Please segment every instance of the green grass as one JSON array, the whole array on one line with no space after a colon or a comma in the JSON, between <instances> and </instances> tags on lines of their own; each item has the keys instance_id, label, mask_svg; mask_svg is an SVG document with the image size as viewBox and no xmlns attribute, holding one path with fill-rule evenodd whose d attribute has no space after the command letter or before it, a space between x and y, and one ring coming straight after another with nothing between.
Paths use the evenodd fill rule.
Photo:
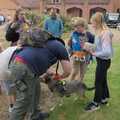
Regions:
<instances>
[{"instance_id":1,"label":"green grass","mask_svg":"<svg viewBox=\"0 0 120 120\"><path fill-rule=\"evenodd\" d=\"M69 98L64 98L64 103L61 107L59 106L52 112L50 117L49 120L120 120L120 90L119 92L120 88L120 44L118 43L116 44L114 44L114 58L113 58L111 67L109 71L108 77L109 81L108 80L109 84L111 97L109 106L105 106L101 107L101 109L97 111L90 113L85 112L84 109L85 105L91 100L92 100L93 96L94 96L94 92L87 92L86 94L87 98L83 100L78 99L77 101L74 101L74 97L76 96L72 96ZM85 81L87 85L91 85L91 87L94 83L94 78L95 66L95 62L89 66L89 70L87 72L85 77Z\"/></svg>"}]
</instances>

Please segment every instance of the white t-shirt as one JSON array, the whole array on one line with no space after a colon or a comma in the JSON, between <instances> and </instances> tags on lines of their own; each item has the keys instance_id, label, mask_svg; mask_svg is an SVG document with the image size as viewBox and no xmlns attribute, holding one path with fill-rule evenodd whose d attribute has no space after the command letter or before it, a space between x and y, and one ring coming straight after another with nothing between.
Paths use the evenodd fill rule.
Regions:
<instances>
[{"instance_id":1,"label":"white t-shirt","mask_svg":"<svg viewBox=\"0 0 120 120\"><path fill-rule=\"evenodd\" d=\"M0 21L3 22L4 20L4 16L0 16Z\"/></svg>"},{"instance_id":2,"label":"white t-shirt","mask_svg":"<svg viewBox=\"0 0 120 120\"><path fill-rule=\"evenodd\" d=\"M8 67L9 61L13 53L17 48L17 46L13 46L15 47L9 47L2 52L0 54L0 80L4 80L8 79L9 74L10 76L10 70L9 72Z\"/></svg>"}]
</instances>

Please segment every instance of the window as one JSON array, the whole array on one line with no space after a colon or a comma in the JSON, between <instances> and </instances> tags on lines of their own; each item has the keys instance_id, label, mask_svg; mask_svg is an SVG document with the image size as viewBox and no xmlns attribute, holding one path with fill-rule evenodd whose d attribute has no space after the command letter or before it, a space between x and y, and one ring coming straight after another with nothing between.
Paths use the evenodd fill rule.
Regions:
<instances>
[{"instance_id":1,"label":"window","mask_svg":"<svg viewBox=\"0 0 120 120\"><path fill-rule=\"evenodd\" d=\"M53 3L60 3L60 0L52 0Z\"/></svg>"}]
</instances>

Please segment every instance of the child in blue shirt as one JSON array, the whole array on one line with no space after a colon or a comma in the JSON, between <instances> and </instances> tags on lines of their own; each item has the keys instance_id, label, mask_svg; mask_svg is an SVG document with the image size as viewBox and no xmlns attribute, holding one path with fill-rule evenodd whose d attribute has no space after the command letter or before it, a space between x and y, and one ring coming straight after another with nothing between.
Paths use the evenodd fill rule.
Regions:
<instances>
[{"instance_id":1,"label":"child in blue shirt","mask_svg":"<svg viewBox=\"0 0 120 120\"><path fill-rule=\"evenodd\" d=\"M83 46L85 42L95 43L94 42L94 37L91 33L86 31L87 25L86 20L83 18L79 18L74 24L74 29L76 29L72 32L70 42L69 40L69 45L71 53L71 57L73 62L73 71L71 76L71 80L81 80L79 81L83 82L84 75L86 70L87 65L90 59L91 55L83 49Z\"/></svg>"}]
</instances>

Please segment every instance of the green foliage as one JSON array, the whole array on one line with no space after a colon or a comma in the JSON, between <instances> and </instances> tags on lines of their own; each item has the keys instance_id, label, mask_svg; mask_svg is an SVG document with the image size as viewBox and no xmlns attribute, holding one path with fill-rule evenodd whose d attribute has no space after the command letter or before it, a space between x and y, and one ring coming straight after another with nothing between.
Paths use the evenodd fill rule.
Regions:
<instances>
[{"instance_id":1,"label":"green foliage","mask_svg":"<svg viewBox=\"0 0 120 120\"><path fill-rule=\"evenodd\" d=\"M42 27L43 27L45 20L49 18L49 16L44 14L42 15L41 16L41 17L39 25Z\"/></svg>"},{"instance_id":2,"label":"green foliage","mask_svg":"<svg viewBox=\"0 0 120 120\"><path fill-rule=\"evenodd\" d=\"M61 16L62 22L63 20L64 28L64 32L67 33L65 32L70 32L72 30L71 19L69 17Z\"/></svg>"},{"instance_id":3,"label":"green foliage","mask_svg":"<svg viewBox=\"0 0 120 120\"><path fill-rule=\"evenodd\" d=\"M39 13L32 11L27 11L26 14L27 21L28 19L30 23L34 25L37 24L39 27L41 22L41 18L39 14Z\"/></svg>"},{"instance_id":4,"label":"green foliage","mask_svg":"<svg viewBox=\"0 0 120 120\"><path fill-rule=\"evenodd\" d=\"M25 15L26 15L26 17L29 21L33 21L35 16L36 16L36 13L35 13L31 11L27 11Z\"/></svg>"}]
</instances>

